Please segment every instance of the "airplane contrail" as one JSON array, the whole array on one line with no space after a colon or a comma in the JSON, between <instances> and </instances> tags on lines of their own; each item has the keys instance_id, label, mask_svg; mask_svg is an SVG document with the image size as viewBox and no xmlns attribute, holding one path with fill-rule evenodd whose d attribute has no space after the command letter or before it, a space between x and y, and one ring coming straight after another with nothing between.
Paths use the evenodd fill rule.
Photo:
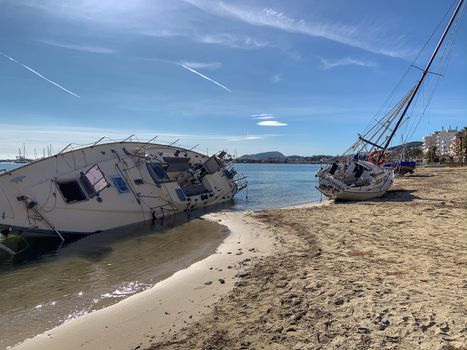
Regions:
<instances>
[{"instance_id":1,"label":"airplane contrail","mask_svg":"<svg viewBox=\"0 0 467 350\"><path fill-rule=\"evenodd\" d=\"M215 84L231 93L232 92L230 89L214 80L193 69L183 64L179 64L182 65L180 66L191 72L198 75L203 78Z\"/></svg>"},{"instance_id":2,"label":"airplane contrail","mask_svg":"<svg viewBox=\"0 0 467 350\"><path fill-rule=\"evenodd\" d=\"M78 98L80 98L80 96L67 89L55 82L47 78L38 72L22 63L9 56L2 52L0 52L1 55L10 60L20 65L35 74L41 78L54 85L68 93Z\"/></svg>"}]
</instances>

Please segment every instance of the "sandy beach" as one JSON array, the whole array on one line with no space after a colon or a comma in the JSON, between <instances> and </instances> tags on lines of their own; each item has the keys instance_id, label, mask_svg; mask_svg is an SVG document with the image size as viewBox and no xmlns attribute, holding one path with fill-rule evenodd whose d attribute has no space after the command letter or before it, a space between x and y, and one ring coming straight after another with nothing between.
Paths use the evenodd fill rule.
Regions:
<instances>
[{"instance_id":1,"label":"sandy beach","mask_svg":"<svg viewBox=\"0 0 467 350\"><path fill-rule=\"evenodd\" d=\"M467 349L466 301L467 289L467 168L428 168L418 170L417 174L398 179L389 193L382 199L358 203L331 203L248 213L211 213L207 218L227 226L232 232L215 254L181 271L150 289L105 309L78 318L21 344L18 349L335 349Z\"/></svg>"},{"instance_id":2,"label":"sandy beach","mask_svg":"<svg viewBox=\"0 0 467 350\"><path fill-rule=\"evenodd\" d=\"M415 175L397 179L396 184L385 198L368 202L335 204L294 209L270 210L253 214L256 220L267 224L280 243L280 250L254 265L228 296L214 305L212 312L175 335L154 343L151 349L448 349L466 349L467 271L467 168L427 168L418 170Z\"/></svg>"}]
</instances>

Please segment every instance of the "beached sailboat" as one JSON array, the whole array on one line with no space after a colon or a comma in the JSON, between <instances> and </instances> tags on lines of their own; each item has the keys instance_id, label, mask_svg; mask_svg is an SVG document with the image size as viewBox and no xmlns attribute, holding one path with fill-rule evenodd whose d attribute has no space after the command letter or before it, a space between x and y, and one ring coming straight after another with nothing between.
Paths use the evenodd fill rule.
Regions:
<instances>
[{"instance_id":1,"label":"beached sailboat","mask_svg":"<svg viewBox=\"0 0 467 350\"><path fill-rule=\"evenodd\" d=\"M430 69L441 47L455 20L462 8L464 0L460 0L455 9L431 56L422 72L421 76L405 97L404 97L381 118L375 118L375 121L363 135L359 135L357 141L335 162L320 170L317 174L319 181L318 190L329 198L347 200L365 200L380 197L386 193L393 183L394 171L393 167L383 167L388 149L396 133L408 118L408 113L428 74L432 73Z\"/></svg>"},{"instance_id":2,"label":"beached sailboat","mask_svg":"<svg viewBox=\"0 0 467 350\"><path fill-rule=\"evenodd\" d=\"M238 176L232 165L232 159L224 152L209 156L192 150L170 145L124 141L99 144L102 139L92 145L67 151L68 147L55 155L35 161L13 170L0 174L0 227L4 236L13 231L23 234L33 233L54 234L63 239L68 235L78 235L94 233L146 221L156 220L181 212L204 208L231 200L237 192L247 185L243 177Z\"/></svg>"}]
</instances>

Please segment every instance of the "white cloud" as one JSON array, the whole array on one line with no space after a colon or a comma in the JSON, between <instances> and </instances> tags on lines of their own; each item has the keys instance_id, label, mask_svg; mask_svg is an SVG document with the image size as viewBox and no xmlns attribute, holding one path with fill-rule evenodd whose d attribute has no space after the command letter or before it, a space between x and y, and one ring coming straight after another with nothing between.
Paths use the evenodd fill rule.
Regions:
<instances>
[{"instance_id":1,"label":"white cloud","mask_svg":"<svg viewBox=\"0 0 467 350\"><path fill-rule=\"evenodd\" d=\"M265 26L292 33L298 33L314 37L320 37L346 45L362 49L367 51L392 57L406 57L410 52L402 48L397 40L392 45L386 37L385 40L390 49L381 46L382 38L371 38L367 37L368 31L356 26L327 22L320 20L308 21L301 19L294 18L272 8L256 8L221 2L214 3L206 0L183 0L202 10L211 14L241 21L256 26ZM377 28L373 27L371 33L378 32Z\"/></svg>"},{"instance_id":2,"label":"white cloud","mask_svg":"<svg viewBox=\"0 0 467 350\"><path fill-rule=\"evenodd\" d=\"M180 65L189 67L193 69L207 69L214 70L219 68L223 66L221 62L202 62L186 61L182 61L178 63L180 64Z\"/></svg>"},{"instance_id":3,"label":"white cloud","mask_svg":"<svg viewBox=\"0 0 467 350\"><path fill-rule=\"evenodd\" d=\"M53 40L44 39L38 41L47 45L63 48L72 50L86 52L90 53L107 54L112 54L116 52L115 50L104 47L96 46L84 45L67 43L55 41Z\"/></svg>"},{"instance_id":4,"label":"white cloud","mask_svg":"<svg viewBox=\"0 0 467 350\"><path fill-rule=\"evenodd\" d=\"M362 60L349 57L344 58L335 60L331 60L323 58L320 59L322 69L326 70L341 66L351 65L355 65L364 67L368 67L372 68L377 66L376 62Z\"/></svg>"},{"instance_id":5,"label":"white cloud","mask_svg":"<svg viewBox=\"0 0 467 350\"><path fill-rule=\"evenodd\" d=\"M186 38L199 43L218 45L234 48L251 49L269 47L274 47L270 42L248 35L224 33L213 30L209 31L210 25L206 26L196 21L192 15L192 6L182 1L148 0L114 1L77 0L73 1L51 0L44 1L36 0L5 0L17 6L22 6L31 8L62 20L85 22L86 27L90 26L97 31L110 28L114 31L122 31L162 38L171 38L175 37ZM56 42L48 40L47 44L84 51L100 53L108 53L98 49L108 50L104 48Z\"/></svg>"},{"instance_id":6,"label":"white cloud","mask_svg":"<svg viewBox=\"0 0 467 350\"><path fill-rule=\"evenodd\" d=\"M225 46L233 48L249 49L253 48L257 48L274 47L269 42L260 40L250 36L239 36L234 34L228 33L220 33L218 34L192 34L191 36L193 40L201 43L208 44L212 44Z\"/></svg>"},{"instance_id":7,"label":"white cloud","mask_svg":"<svg viewBox=\"0 0 467 350\"><path fill-rule=\"evenodd\" d=\"M253 135L248 135L244 136L239 136L229 137L228 136L227 141L246 141L263 139L264 137L265 136Z\"/></svg>"},{"instance_id":8,"label":"white cloud","mask_svg":"<svg viewBox=\"0 0 467 350\"><path fill-rule=\"evenodd\" d=\"M263 120L268 119L272 119L275 117L271 114L265 113L261 114L255 114L250 116L254 119L261 119Z\"/></svg>"},{"instance_id":9,"label":"white cloud","mask_svg":"<svg viewBox=\"0 0 467 350\"><path fill-rule=\"evenodd\" d=\"M282 80L281 75L282 74L276 73L278 74L274 74L270 79L270 82L274 83L278 83Z\"/></svg>"},{"instance_id":10,"label":"white cloud","mask_svg":"<svg viewBox=\"0 0 467 350\"><path fill-rule=\"evenodd\" d=\"M257 123L257 125L262 126L270 126L274 127L279 126L287 126L288 124L281 122L273 120L268 120L266 121L262 121Z\"/></svg>"}]
</instances>

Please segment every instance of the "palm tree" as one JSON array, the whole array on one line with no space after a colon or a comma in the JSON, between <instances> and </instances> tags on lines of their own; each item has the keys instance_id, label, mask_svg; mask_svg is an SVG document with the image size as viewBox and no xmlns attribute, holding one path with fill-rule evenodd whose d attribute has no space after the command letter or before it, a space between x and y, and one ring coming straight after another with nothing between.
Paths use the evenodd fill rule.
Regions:
<instances>
[{"instance_id":1,"label":"palm tree","mask_svg":"<svg viewBox=\"0 0 467 350\"><path fill-rule=\"evenodd\" d=\"M437 154L437 146L431 146L427 153L428 159L428 160L430 163L439 161L439 158Z\"/></svg>"},{"instance_id":2,"label":"palm tree","mask_svg":"<svg viewBox=\"0 0 467 350\"><path fill-rule=\"evenodd\" d=\"M463 127L465 128L460 132L460 161L463 163L467 162L467 127Z\"/></svg>"}]
</instances>

